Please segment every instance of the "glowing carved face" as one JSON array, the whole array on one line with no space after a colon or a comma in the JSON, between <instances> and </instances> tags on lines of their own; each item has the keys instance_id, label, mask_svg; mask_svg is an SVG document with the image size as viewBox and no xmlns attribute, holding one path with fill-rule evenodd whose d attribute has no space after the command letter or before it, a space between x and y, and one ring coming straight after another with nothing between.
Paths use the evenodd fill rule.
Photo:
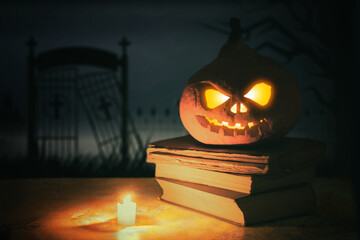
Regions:
<instances>
[{"instance_id":1,"label":"glowing carved face","mask_svg":"<svg viewBox=\"0 0 360 240\"><path fill-rule=\"evenodd\" d=\"M228 42L222 49L217 59L192 76L184 89L180 104L180 116L184 126L193 137L199 141L208 144L225 145L257 143L266 140L277 138L286 134L295 124L300 113L301 105L300 91L294 79L281 65L270 59L259 55L242 43L232 44Z\"/></svg>"},{"instance_id":2,"label":"glowing carved face","mask_svg":"<svg viewBox=\"0 0 360 240\"><path fill-rule=\"evenodd\" d=\"M241 98L232 100L232 95L222 90L218 89L210 83L207 83L211 86L209 86L204 82L201 99L202 101L202 105L210 110L218 107L227 108L231 113L236 114L239 112L241 116L242 115L246 114L248 110L246 100L242 100ZM201 125L205 127L210 127L210 130L217 132L219 132L221 128L223 128L224 134L236 136L237 135L244 135L245 131L249 134L261 134L261 130L260 126L266 125L270 124L264 119L260 119L255 121L247 122L240 121L238 122L230 121L232 122L217 120L219 119L210 119L209 117L197 115L196 117ZM252 87L243 97L254 102L254 104L257 104L261 106L266 106L270 101L271 95L271 85L267 84L264 82L259 82ZM256 128L260 128L256 131L250 131ZM226 103L229 101L231 104Z\"/></svg>"}]
</instances>

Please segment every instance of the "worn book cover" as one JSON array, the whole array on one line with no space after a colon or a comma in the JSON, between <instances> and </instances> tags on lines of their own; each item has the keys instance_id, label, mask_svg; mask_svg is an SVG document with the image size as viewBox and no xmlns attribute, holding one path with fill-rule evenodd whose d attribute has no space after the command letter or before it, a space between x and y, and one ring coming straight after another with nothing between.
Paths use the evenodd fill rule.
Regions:
<instances>
[{"instance_id":1,"label":"worn book cover","mask_svg":"<svg viewBox=\"0 0 360 240\"><path fill-rule=\"evenodd\" d=\"M312 188L307 184L298 185L260 193L251 195L219 188L188 182L162 178L156 178L163 191L161 198L163 200L217 217L230 222L244 226L294 216L304 215L313 212L316 204Z\"/></svg>"},{"instance_id":2,"label":"worn book cover","mask_svg":"<svg viewBox=\"0 0 360 240\"><path fill-rule=\"evenodd\" d=\"M323 159L325 147L323 143L319 141L309 139L291 138L282 138L275 142L260 145L238 146L215 146L202 144L194 139L189 135L159 141L149 144L147 151L147 162L154 163L163 163L174 164L196 168L224 172L247 174L283 174L303 168L313 166Z\"/></svg>"},{"instance_id":3,"label":"worn book cover","mask_svg":"<svg viewBox=\"0 0 360 240\"><path fill-rule=\"evenodd\" d=\"M231 173L222 172L207 170L174 164L160 163L156 164L155 176L159 177L191 182L235 191L250 194L300 183L307 183L311 184L313 182L315 175L315 167L307 167L294 171L282 176L264 175L250 175Z\"/></svg>"}]
</instances>

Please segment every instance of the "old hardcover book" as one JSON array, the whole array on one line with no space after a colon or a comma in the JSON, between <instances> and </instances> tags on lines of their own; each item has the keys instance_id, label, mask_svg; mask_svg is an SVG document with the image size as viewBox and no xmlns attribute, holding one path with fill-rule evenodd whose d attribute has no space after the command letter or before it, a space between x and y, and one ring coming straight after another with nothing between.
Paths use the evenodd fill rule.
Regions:
<instances>
[{"instance_id":1,"label":"old hardcover book","mask_svg":"<svg viewBox=\"0 0 360 240\"><path fill-rule=\"evenodd\" d=\"M308 167L297 170L283 176L261 175L249 175L230 173L221 172L206 170L173 164L161 163L156 163L155 177L166 178L196 183L216 187L249 194L251 194L272 189L300 183L307 183L311 184L313 182L315 175L315 167Z\"/></svg>"},{"instance_id":2,"label":"old hardcover book","mask_svg":"<svg viewBox=\"0 0 360 240\"><path fill-rule=\"evenodd\" d=\"M289 138L283 138L275 142L266 144L251 146L220 146L206 145L199 142L194 139L189 135L160 141L149 144L147 151L147 162L154 163L162 163L175 164L208 170L246 174L285 174L292 171L306 167L313 166L323 158L325 148L323 143L319 141L307 139Z\"/></svg>"},{"instance_id":3,"label":"old hardcover book","mask_svg":"<svg viewBox=\"0 0 360 240\"><path fill-rule=\"evenodd\" d=\"M163 200L211 215L233 223L238 224L243 226L294 216L304 215L312 212L315 208L315 200L313 192L309 185L299 185L291 187L249 195L242 193L204 185L164 178L156 178L163 190L161 198Z\"/></svg>"}]
</instances>

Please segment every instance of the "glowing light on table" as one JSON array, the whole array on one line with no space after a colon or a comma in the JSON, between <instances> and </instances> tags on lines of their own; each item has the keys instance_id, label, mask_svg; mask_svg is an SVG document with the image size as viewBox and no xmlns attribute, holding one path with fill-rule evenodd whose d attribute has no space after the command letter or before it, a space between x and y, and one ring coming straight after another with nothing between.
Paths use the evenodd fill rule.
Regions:
<instances>
[{"instance_id":1,"label":"glowing light on table","mask_svg":"<svg viewBox=\"0 0 360 240\"><path fill-rule=\"evenodd\" d=\"M131 201L131 197L130 195L126 195L123 200L123 204L119 203L117 203L117 210L118 224L125 225L133 225L135 224L136 214L136 203L135 203Z\"/></svg>"}]
</instances>

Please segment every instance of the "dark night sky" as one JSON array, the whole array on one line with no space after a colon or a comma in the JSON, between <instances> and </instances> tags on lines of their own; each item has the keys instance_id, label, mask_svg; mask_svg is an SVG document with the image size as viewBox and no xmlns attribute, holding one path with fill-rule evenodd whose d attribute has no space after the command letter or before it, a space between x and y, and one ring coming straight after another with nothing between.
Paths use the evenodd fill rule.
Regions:
<instances>
[{"instance_id":1,"label":"dark night sky","mask_svg":"<svg viewBox=\"0 0 360 240\"><path fill-rule=\"evenodd\" d=\"M1 75L1 90L11 93L14 98L15 105L19 107L23 116L26 109L23 108L26 94L26 61L27 49L24 43L31 35L38 41L36 52L42 52L56 47L73 46L90 46L97 47L120 53L120 48L116 43L125 35L132 43L129 48L130 68L130 106L134 108L141 107L145 109L153 106L174 107L188 78L200 68L214 59L222 45L226 42L227 36L201 26L207 24L228 31L226 24L230 17L240 17L244 26L254 23L264 16L273 16L281 21L288 18L288 26L295 23L281 6L271 6L259 11L246 11L249 7L265 4L266 7L267 1L258 1L252 4L246 3L240 4L236 1L176 1L151 2L143 1L133 1L126 3L115 1L105 3L95 2L41 2L33 3L24 1L23 3L3 3L0 9L1 21L1 31L4 35L0 39L0 44L4 46L0 57ZM290 70L297 71L297 77L300 84L306 86L307 84L301 68L309 68L309 63L300 57L296 62L287 66ZM276 32L261 34L255 32L247 44L255 46L265 40L278 37ZM319 80L316 84L326 84L326 81ZM310 66L316 72L316 66ZM267 53L276 58L273 53Z\"/></svg>"},{"instance_id":2,"label":"dark night sky","mask_svg":"<svg viewBox=\"0 0 360 240\"><path fill-rule=\"evenodd\" d=\"M22 117L26 117L26 98L27 94L26 77L26 68L27 48L24 44L31 35L39 42L35 49L37 53L59 47L74 46L89 46L106 49L120 54L121 50L117 43L124 35L132 42L128 49L129 59L129 89L130 107L133 113L139 106L146 112L155 106L160 109L169 108L175 111L184 86L189 77L202 67L214 59L221 47L227 41L228 22L230 17L239 17L244 28L270 16L281 24L301 42L321 52L325 48L310 32L302 30L296 20L281 2L261 0L255 1L212 1L98 1L9 1L0 3L0 42L1 46L0 63L0 93L10 94ZM300 54L288 61L279 52L264 49L260 54L269 56L284 64L294 74L301 88L315 87L327 101L333 98L335 90L329 79L323 76L324 71L306 55ZM304 111L323 112L321 117L302 117L297 133L303 131L304 126L317 121L317 130L326 133L322 138L332 138L333 112L328 112L316 99L313 93L303 92ZM291 45L278 29L271 29L266 26L253 31L246 43L254 48L266 41L278 44L285 50L291 49ZM331 20L332 16L326 15L330 5L316 3L312 5L315 15ZM295 1L299 6L294 9L301 16L305 8ZM332 31L332 24L330 20L327 29L322 29L326 34ZM222 30L225 34L209 28L209 26Z\"/></svg>"},{"instance_id":3,"label":"dark night sky","mask_svg":"<svg viewBox=\"0 0 360 240\"><path fill-rule=\"evenodd\" d=\"M27 50L24 43L31 35L38 41L37 52L64 46L90 46L97 47L120 53L120 47L116 44L125 35L132 43L128 50L130 61L130 105L147 107L162 104L166 98L166 105L175 104L181 93L183 86L192 73L214 58L222 44L226 41L227 36L203 29L199 23L216 23L220 21L227 22L230 16L239 15L239 5L230 3L210 2L206 4L167 2L162 3L133 1L129 3L114 2L104 3L91 2L85 3L79 3L75 2L60 3L42 3L2 4L0 12L1 18L1 32L4 33L0 43L4 47L0 56L1 74L1 89L11 92L17 106L23 106L26 94L26 58Z\"/></svg>"}]
</instances>

